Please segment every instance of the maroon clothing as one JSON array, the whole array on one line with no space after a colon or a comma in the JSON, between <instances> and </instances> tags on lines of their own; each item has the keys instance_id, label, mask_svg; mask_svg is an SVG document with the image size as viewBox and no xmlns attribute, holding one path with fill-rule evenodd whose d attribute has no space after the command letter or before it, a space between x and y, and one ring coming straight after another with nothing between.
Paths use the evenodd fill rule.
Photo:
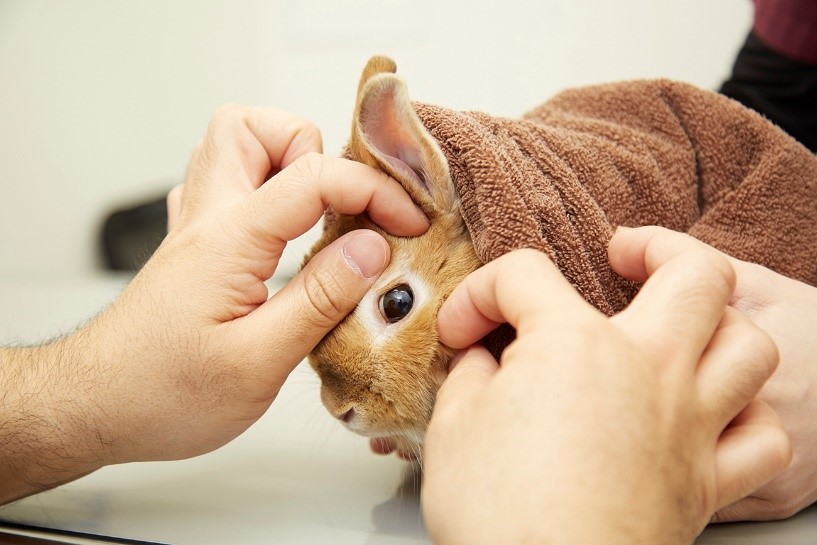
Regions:
<instances>
[{"instance_id":1,"label":"maroon clothing","mask_svg":"<svg viewBox=\"0 0 817 545\"><path fill-rule=\"evenodd\" d=\"M755 0L754 32L760 39L777 52L794 60L806 63L817 64L817 0Z\"/></svg>"},{"instance_id":2,"label":"maroon clothing","mask_svg":"<svg viewBox=\"0 0 817 545\"><path fill-rule=\"evenodd\" d=\"M817 0L754 0L755 16L753 28L735 60L731 76L721 87L722 93L759 112L777 124L813 152L817 154Z\"/></svg>"}]
</instances>

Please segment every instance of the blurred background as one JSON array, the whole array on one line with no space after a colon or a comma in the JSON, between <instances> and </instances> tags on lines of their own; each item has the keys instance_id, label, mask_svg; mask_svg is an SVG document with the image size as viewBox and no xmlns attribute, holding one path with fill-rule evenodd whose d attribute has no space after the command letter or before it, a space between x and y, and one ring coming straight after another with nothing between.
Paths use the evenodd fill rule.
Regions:
<instances>
[{"instance_id":1,"label":"blurred background","mask_svg":"<svg viewBox=\"0 0 817 545\"><path fill-rule=\"evenodd\" d=\"M0 0L0 279L64 278L92 276L105 267L100 241L102 227L112 212L163 198L168 189L182 180L190 153L207 126L212 110L224 102L272 106L307 117L323 130L325 152L337 156L346 139L359 72L369 56L380 52L394 57L414 99L459 109L477 109L500 115L517 116L565 87L632 78L670 77L715 90L725 78L751 24L752 6L750 0L621 0L509 0L487 3L434 0L175 1L59 0ZM144 258L161 234L155 231L158 206L142 210L147 228L127 245L144 246ZM280 271L292 275L317 231L289 246Z\"/></svg>"}]
</instances>

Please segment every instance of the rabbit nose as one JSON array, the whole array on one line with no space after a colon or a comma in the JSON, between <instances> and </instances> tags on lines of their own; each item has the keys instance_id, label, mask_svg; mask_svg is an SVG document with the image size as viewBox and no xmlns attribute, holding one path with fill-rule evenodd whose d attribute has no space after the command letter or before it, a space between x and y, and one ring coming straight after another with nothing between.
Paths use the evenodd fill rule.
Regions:
<instances>
[{"instance_id":1,"label":"rabbit nose","mask_svg":"<svg viewBox=\"0 0 817 545\"><path fill-rule=\"evenodd\" d=\"M355 414L354 408L350 408L350 409L338 417L341 421L348 424L354 418Z\"/></svg>"}]
</instances>

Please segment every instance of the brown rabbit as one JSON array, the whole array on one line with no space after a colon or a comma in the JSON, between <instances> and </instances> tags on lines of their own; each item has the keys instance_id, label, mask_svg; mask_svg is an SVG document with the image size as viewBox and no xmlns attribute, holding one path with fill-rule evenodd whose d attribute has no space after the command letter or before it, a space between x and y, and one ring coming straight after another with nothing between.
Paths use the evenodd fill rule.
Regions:
<instances>
[{"instance_id":1,"label":"brown rabbit","mask_svg":"<svg viewBox=\"0 0 817 545\"><path fill-rule=\"evenodd\" d=\"M343 234L361 228L375 230L386 238L391 248L391 263L354 312L325 337L308 358L322 381L321 398L328 411L351 430L367 437L393 437L402 451L416 453L431 415L437 390L445 377L452 351L437 340L436 317L441 304L463 278L481 265L460 212L458 199L445 157L412 108L404 81L394 74L396 66L389 58L375 57L367 63L360 81L348 151L351 158L386 172L400 182L429 218L432 225L424 235L412 238L394 237L382 231L365 216L335 216L329 213L323 235L307 256L306 260Z\"/></svg>"}]
</instances>

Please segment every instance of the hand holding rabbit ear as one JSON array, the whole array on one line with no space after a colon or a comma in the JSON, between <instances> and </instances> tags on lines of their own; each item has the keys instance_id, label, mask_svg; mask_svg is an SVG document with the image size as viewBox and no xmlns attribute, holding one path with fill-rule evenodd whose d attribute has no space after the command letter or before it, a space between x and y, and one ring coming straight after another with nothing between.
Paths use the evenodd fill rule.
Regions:
<instances>
[{"instance_id":1,"label":"hand holding rabbit ear","mask_svg":"<svg viewBox=\"0 0 817 545\"><path fill-rule=\"evenodd\" d=\"M500 365L483 348L471 348L459 359L440 391L425 442L425 484L422 500L429 530L437 543L553 542L558 543L691 543L715 511L763 484L785 468L791 456L788 438L774 412L753 398L777 365L777 350L768 336L728 305L734 286L734 273L728 261L715 252L664 231L645 246L636 260L649 277L631 307L609 319L588 305L543 254L527 250L507 254L469 276L452 294L439 312L439 338L453 347L467 347L502 322L511 322L519 335L503 354Z\"/></svg>"},{"instance_id":2,"label":"hand holding rabbit ear","mask_svg":"<svg viewBox=\"0 0 817 545\"><path fill-rule=\"evenodd\" d=\"M265 282L275 271L286 243L314 226L328 206L344 214L367 214L387 232L405 236L421 234L428 228L428 221L397 182L365 165L320 155L320 133L304 121L275 110L227 107L218 111L193 157L186 182L169 196L171 231L158 250L113 305L79 332L39 349L0 350L6 377L20 377L20 384L1 383L5 398L0 421L18 423L26 441L14 441L13 430L5 425L0 457L0 503L77 477L107 464L140 460L173 459L197 455L219 447L245 430L268 408L288 374L332 327L354 308L389 262L390 249L380 234L365 230L353 231L326 247L282 290L269 299ZM31 369L48 369L54 372L27 376ZM60 460L42 460L51 452L59 452ZM54 423L40 434L33 432L45 423ZM42 365L27 365L35 357ZM24 388L36 388L37 397Z\"/></svg>"},{"instance_id":3,"label":"hand holding rabbit ear","mask_svg":"<svg viewBox=\"0 0 817 545\"><path fill-rule=\"evenodd\" d=\"M317 154L321 139L314 126L281 111L228 106L218 111L192 160L181 198L177 224L156 254L109 312L95 326L103 329L128 317L158 315L140 324L147 345L167 338L168 346L147 346L147 352L159 356L156 362L147 361L129 380L145 380L142 392L177 387L183 370L189 387L179 395L167 395L152 408L174 418L160 418L154 433L163 435L161 421L178 431L180 421L206 410L215 416L199 428L183 426L187 433L173 433L175 445L163 444L161 452L127 452L122 457L190 456L219 446L245 429L266 410L292 368L300 362L321 337L350 312L389 262L389 248L381 236L371 231L355 231L323 250L286 287L269 299L264 281L274 274L286 243L314 226L328 206L340 213L356 214L365 211L387 231L403 235L421 234L428 222L395 180L364 165ZM142 300L161 307L157 312L140 308ZM150 333L156 327L167 331L164 335ZM190 354L178 348L191 346ZM131 407L127 418L136 418Z\"/></svg>"}]
</instances>

